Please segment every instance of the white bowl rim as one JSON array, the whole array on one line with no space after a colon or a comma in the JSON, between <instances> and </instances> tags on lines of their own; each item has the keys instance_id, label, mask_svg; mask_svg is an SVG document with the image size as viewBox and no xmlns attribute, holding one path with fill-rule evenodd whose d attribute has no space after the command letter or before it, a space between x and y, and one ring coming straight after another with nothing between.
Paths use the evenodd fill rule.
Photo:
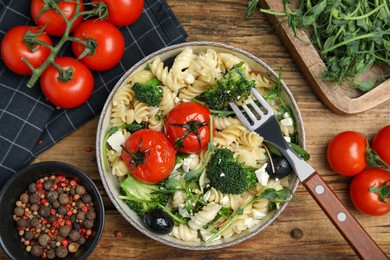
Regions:
<instances>
[{"instance_id":1,"label":"white bowl rim","mask_svg":"<svg viewBox=\"0 0 390 260\"><path fill-rule=\"evenodd\" d=\"M228 247L242 242L256 235L276 220L284 210L288 204L288 202L282 204L280 208L264 223L260 227L249 233L234 240L220 244L201 246L191 246L178 244L167 240L151 232L143 226L138 225L122 208L118 203L114 195L111 191L108 183L104 176L106 173L102 162L101 145L101 136L104 135L102 125L109 106L113 96L125 79L137 69L148 61L152 60L156 57L166 52L177 49L183 49L187 47L205 47L225 49L231 52L237 52L258 63L267 70L267 72L276 78L278 78L278 74L268 65L256 56L246 51L236 47L222 43L205 41L193 41L173 45L163 48L146 56L134 65L128 70L124 74L117 82L107 98L98 121L96 137L96 154L99 173L105 190L114 206L125 219L129 222L139 231L143 234L157 241L170 246L182 249L193 250L213 250ZM306 140L304 126L301 114L295 99L287 86L282 79L281 84L283 91L287 96L293 109L295 119L300 123L297 125L297 129L302 148L306 148ZM295 192L299 182L298 178L295 176L291 191Z\"/></svg>"}]
</instances>

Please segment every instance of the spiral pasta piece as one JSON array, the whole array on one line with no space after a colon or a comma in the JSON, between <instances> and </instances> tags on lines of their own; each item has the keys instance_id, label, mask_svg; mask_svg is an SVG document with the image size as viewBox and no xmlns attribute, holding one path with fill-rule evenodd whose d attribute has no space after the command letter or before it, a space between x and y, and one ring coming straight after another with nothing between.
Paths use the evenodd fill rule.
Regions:
<instances>
[{"instance_id":1,"label":"spiral pasta piece","mask_svg":"<svg viewBox=\"0 0 390 260\"><path fill-rule=\"evenodd\" d=\"M134 97L134 92L132 89L132 85L131 81L127 81L127 82L118 88L118 89L114 95L112 101L112 103L114 107L116 106L125 105L125 106L130 104Z\"/></svg>"},{"instance_id":2,"label":"spiral pasta piece","mask_svg":"<svg viewBox=\"0 0 390 260\"><path fill-rule=\"evenodd\" d=\"M128 168L124 161L120 160L116 161L112 164L112 174L119 177L127 175L129 172Z\"/></svg>"},{"instance_id":3,"label":"spiral pasta piece","mask_svg":"<svg viewBox=\"0 0 390 260\"><path fill-rule=\"evenodd\" d=\"M162 86L163 92L163 97L160 103L160 109L161 113L163 116L167 114L175 105L175 96L172 91L168 88L164 86L163 88Z\"/></svg>"},{"instance_id":4,"label":"spiral pasta piece","mask_svg":"<svg viewBox=\"0 0 390 260\"><path fill-rule=\"evenodd\" d=\"M152 63L150 67L152 73L166 86L173 91L176 92L182 87L183 83L183 82L178 80L174 78L174 75L170 72L168 66L167 68L158 56Z\"/></svg>"},{"instance_id":5,"label":"spiral pasta piece","mask_svg":"<svg viewBox=\"0 0 390 260\"><path fill-rule=\"evenodd\" d=\"M196 79L192 85L188 85L180 91L179 95L179 99L183 100L190 101L204 92L209 86L209 84L208 83L197 80Z\"/></svg>"},{"instance_id":6,"label":"spiral pasta piece","mask_svg":"<svg viewBox=\"0 0 390 260\"><path fill-rule=\"evenodd\" d=\"M216 133L214 137L214 141L217 145L224 146L228 146L235 142L238 142L238 138L242 135L244 131L246 131L245 127L241 125L230 125L229 127L221 131Z\"/></svg>"},{"instance_id":7,"label":"spiral pasta piece","mask_svg":"<svg viewBox=\"0 0 390 260\"><path fill-rule=\"evenodd\" d=\"M222 206L216 203L212 202L205 206L199 211L192 216L188 223L189 227L194 230L198 230L202 228L203 226L207 224L215 218L218 212L221 208Z\"/></svg>"},{"instance_id":8,"label":"spiral pasta piece","mask_svg":"<svg viewBox=\"0 0 390 260\"><path fill-rule=\"evenodd\" d=\"M192 229L188 226L183 224L178 224L180 225L174 225L172 231L168 234L180 240L182 240L188 242L197 242L200 240L198 236L198 232L197 231Z\"/></svg>"}]
</instances>

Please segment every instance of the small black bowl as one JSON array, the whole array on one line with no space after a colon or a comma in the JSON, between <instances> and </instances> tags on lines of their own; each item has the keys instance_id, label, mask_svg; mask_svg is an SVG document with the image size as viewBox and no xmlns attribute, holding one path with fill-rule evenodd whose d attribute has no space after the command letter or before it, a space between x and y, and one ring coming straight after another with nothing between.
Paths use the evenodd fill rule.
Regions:
<instances>
[{"instance_id":1,"label":"small black bowl","mask_svg":"<svg viewBox=\"0 0 390 260\"><path fill-rule=\"evenodd\" d=\"M20 240L19 234L16 228L16 224L13 219L15 205L18 200L20 195L26 191L29 184L43 177L53 175L62 175L68 178L75 179L86 188L86 190L92 197L96 214L95 224L92 230L92 234L87 240L85 244L81 245L76 253L69 253L65 259L85 259L91 254L99 242L104 228L104 207L102 198L96 186L93 182L87 175L77 168L68 164L60 162L51 161L32 164L16 173L5 185L2 189L0 195L0 203L1 207L0 214L0 244L6 254L12 259L41 259L38 257L34 257L26 251L25 246Z\"/></svg>"}]
</instances>

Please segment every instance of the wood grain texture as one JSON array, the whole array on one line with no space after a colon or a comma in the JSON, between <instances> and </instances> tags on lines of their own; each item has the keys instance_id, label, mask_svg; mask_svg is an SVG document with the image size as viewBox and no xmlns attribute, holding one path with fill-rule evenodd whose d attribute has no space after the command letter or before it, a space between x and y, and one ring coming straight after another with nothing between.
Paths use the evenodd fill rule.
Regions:
<instances>
[{"instance_id":1,"label":"wood grain texture","mask_svg":"<svg viewBox=\"0 0 390 260\"><path fill-rule=\"evenodd\" d=\"M297 29L297 35L296 37L286 22L286 17L280 16L266 15L272 25L276 27L276 32L294 59L297 65L303 73L312 89L322 102L333 112L341 114L354 114L362 112L372 108L390 99L390 93L388 90L390 86L390 79L383 82L367 93L361 93L350 87L341 87L341 84L322 80L322 75L327 68L315 48L310 42L308 35L302 30ZM270 9L276 12L284 12L284 6L282 1L268 0L260 0L260 6L265 9ZM299 2L297 1L290 1L293 3Z\"/></svg>"},{"instance_id":2,"label":"wood grain texture","mask_svg":"<svg viewBox=\"0 0 390 260\"><path fill-rule=\"evenodd\" d=\"M390 123L389 101L357 115L343 116L332 113L324 106L314 94L304 76L266 18L260 13L256 11L251 19L246 20L242 19L248 0L194 0L166 0L189 34L188 41L208 40L220 42L238 47L254 54L267 63L275 70L283 67L283 77L296 99L302 114L306 130L307 148L311 155L310 164L321 173L322 177L340 199L352 212L356 218L387 255L390 255L390 216L376 217L365 216L352 208L348 193L349 178L339 176L332 172L326 162L326 145L335 134L341 131L352 130L364 133L370 138L383 126ZM103 195L106 207L106 222L102 239L89 259L253 259L358 259L355 253L302 185L298 186L294 199L274 223L256 236L240 244L224 249L212 251L186 251L166 246L148 238L134 228L117 212L107 196L100 181L95 159L95 152L86 152L85 147L95 147L95 137L98 118L95 118L63 139L38 157L35 161L59 160L72 164L87 172L97 184ZM291 234L296 229L303 231L303 236L294 238ZM122 235L120 238L115 237L115 231L121 231ZM1 258L6 259L1 251Z\"/></svg>"}]
</instances>

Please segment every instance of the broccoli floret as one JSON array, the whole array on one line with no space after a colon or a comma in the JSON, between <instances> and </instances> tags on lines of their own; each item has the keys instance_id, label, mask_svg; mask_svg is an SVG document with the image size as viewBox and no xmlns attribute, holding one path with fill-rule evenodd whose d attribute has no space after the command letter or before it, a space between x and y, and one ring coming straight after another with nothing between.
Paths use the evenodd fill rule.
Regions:
<instances>
[{"instance_id":1,"label":"broccoli floret","mask_svg":"<svg viewBox=\"0 0 390 260\"><path fill-rule=\"evenodd\" d=\"M143 83L135 83L132 88L134 91L135 95L135 99L148 105L153 106L158 106L160 103L163 96L163 90L161 86L161 82L156 78L158 77L153 77L153 78Z\"/></svg>"},{"instance_id":2,"label":"broccoli floret","mask_svg":"<svg viewBox=\"0 0 390 260\"><path fill-rule=\"evenodd\" d=\"M255 81L251 80L247 80L245 76L245 68L242 63L234 66L224 74L221 80L217 80L217 84L209 88L204 92L200 95L195 98L197 100L204 103L209 109L216 110L231 110L229 106L229 102L236 102L246 100L249 96L251 92L251 88L255 87Z\"/></svg>"},{"instance_id":3,"label":"broccoli floret","mask_svg":"<svg viewBox=\"0 0 390 260\"><path fill-rule=\"evenodd\" d=\"M124 199L127 205L141 217L143 217L145 213L157 208L162 208L159 206L165 206L168 201L168 194L161 191L159 186L154 184L149 184L141 182L135 179L131 176L128 176L127 178L120 182L120 187L124 196L120 196L120 198Z\"/></svg>"},{"instance_id":4,"label":"broccoli floret","mask_svg":"<svg viewBox=\"0 0 390 260\"><path fill-rule=\"evenodd\" d=\"M246 166L237 162L233 156L233 152L227 149L217 149L211 158L206 170L206 174L210 181L210 185L218 190L223 193L228 194L240 194L246 190L256 185L258 181L255 172L256 169L252 167Z\"/></svg>"}]
</instances>

